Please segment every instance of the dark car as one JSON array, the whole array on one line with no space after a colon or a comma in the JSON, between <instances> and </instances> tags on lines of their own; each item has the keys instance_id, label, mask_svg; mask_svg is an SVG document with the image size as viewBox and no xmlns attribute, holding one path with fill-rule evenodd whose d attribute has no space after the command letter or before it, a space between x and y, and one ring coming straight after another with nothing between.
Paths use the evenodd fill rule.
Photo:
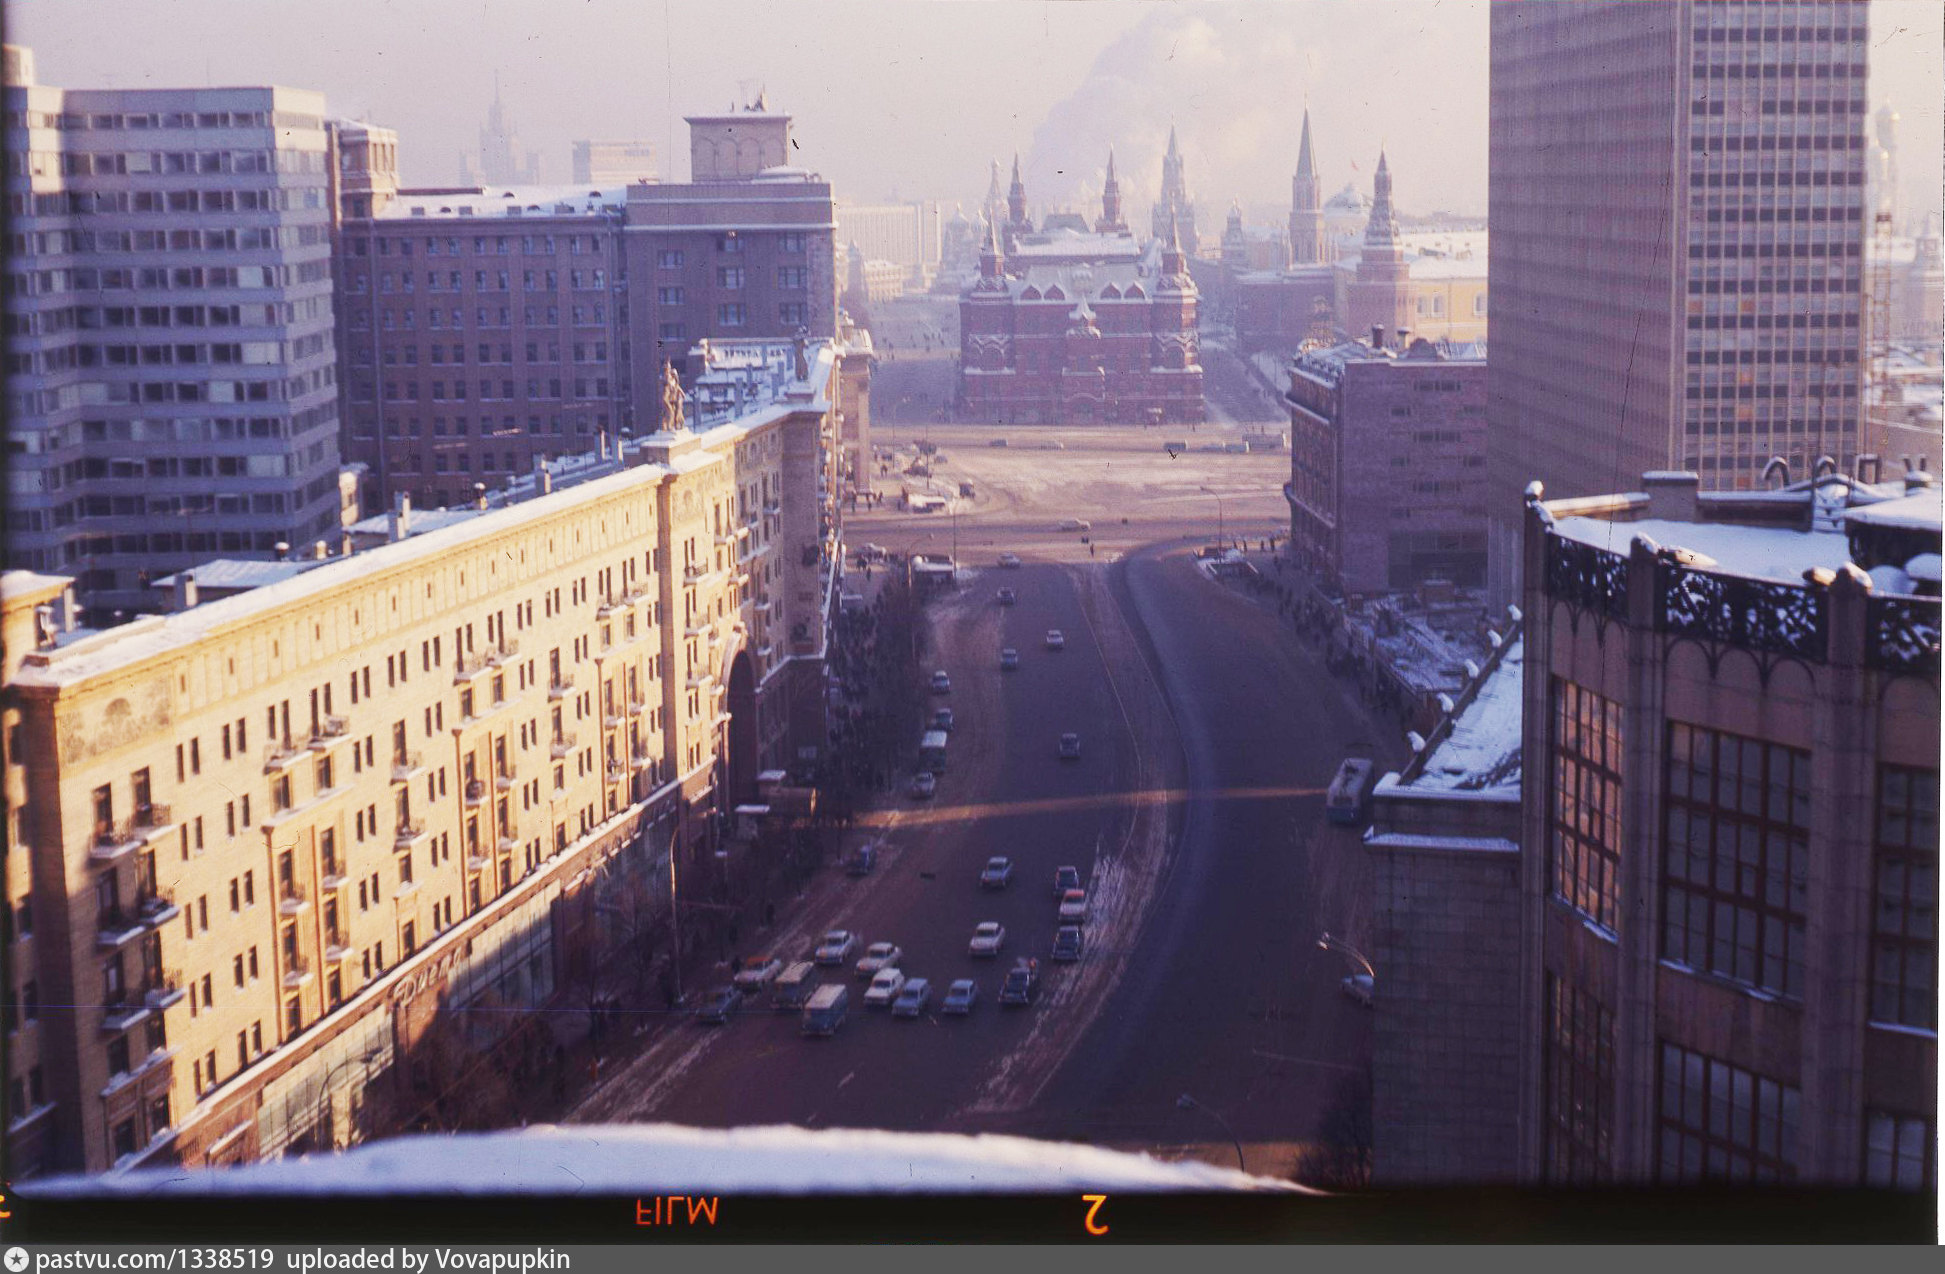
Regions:
<instances>
[{"instance_id":1,"label":"dark car","mask_svg":"<svg viewBox=\"0 0 1945 1274\"><path fill-rule=\"evenodd\" d=\"M1068 925L1057 928L1051 955L1054 960L1066 962L1078 961L1082 956L1084 948L1084 939L1083 932L1078 926Z\"/></svg>"},{"instance_id":2,"label":"dark car","mask_svg":"<svg viewBox=\"0 0 1945 1274\"><path fill-rule=\"evenodd\" d=\"M1080 874L1077 867L1069 866L1057 867L1054 885L1054 897L1058 900L1062 899L1067 891L1082 888Z\"/></svg>"},{"instance_id":3,"label":"dark car","mask_svg":"<svg viewBox=\"0 0 1945 1274\"><path fill-rule=\"evenodd\" d=\"M734 986L719 986L708 993L695 1011L698 1021L708 1024L724 1024L741 1000L741 994Z\"/></svg>"}]
</instances>

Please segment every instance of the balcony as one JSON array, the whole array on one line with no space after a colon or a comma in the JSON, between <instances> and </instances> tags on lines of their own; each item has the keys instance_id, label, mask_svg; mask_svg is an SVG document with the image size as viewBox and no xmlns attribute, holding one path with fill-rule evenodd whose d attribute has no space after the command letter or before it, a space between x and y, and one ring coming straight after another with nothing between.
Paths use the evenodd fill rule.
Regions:
<instances>
[{"instance_id":1,"label":"balcony","mask_svg":"<svg viewBox=\"0 0 1945 1274\"><path fill-rule=\"evenodd\" d=\"M469 806L477 806L485 800L486 794L486 786L483 780L475 778L466 780L464 788L464 801Z\"/></svg>"},{"instance_id":2,"label":"balcony","mask_svg":"<svg viewBox=\"0 0 1945 1274\"><path fill-rule=\"evenodd\" d=\"M118 1034L145 1018L151 1010L146 999L125 988L108 998L101 1008L103 1012L100 1029L105 1034Z\"/></svg>"},{"instance_id":3,"label":"balcony","mask_svg":"<svg viewBox=\"0 0 1945 1274\"><path fill-rule=\"evenodd\" d=\"M314 749L323 749L349 738L350 727L348 717L326 715L321 718L316 729L311 734L309 745Z\"/></svg>"},{"instance_id":4,"label":"balcony","mask_svg":"<svg viewBox=\"0 0 1945 1274\"><path fill-rule=\"evenodd\" d=\"M646 600L649 595L649 588L644 584L637 583L627 586L621 594L623 605L631 605Z\"/></svg>"},{"instance_id":5,"label":"balcony","mask_svg":"<svg viewBox=\"0 0 1945 1274\"><path fill-rule=\"evenodd\" d=\"M491 866L491 859L475 853L468 856L466 861L467 871L476 872L484 870Z\"/></svg>"},{"instance_id":6,"label":"balcony","mask_svg":"<svg viewBox=\"0 0 1945 1274\"><path fill-rule=\"evenodd\" d=\"M489 651L485 650L460 651L455 657L454 668L455 682L462 682L472 679L486 670L489 665Z\"/></svg>"},{"instance_id":7,"label":"balcony","mask_svg":"<svg viewBox=\"0 0 1945 1274\"><path fill-rule=\"evenodd\" d=\"M109 826L97 828L89 856L96 862L114 862L174 826L169 805L153 803L126 819Z\"/></svg>"},{"instance_id":8,"label":"balcony","mask_svg":"<svg viewBox=\"0 0 1945 1274\"><path fill-rule=\"evenodd\" d=\"M577 742L576 735L572 732L563 732L556 735L551 742L550 752L553 759L565 759L574 749Z\"/></svg>"},{"instance_id":9,"label":"balcony","mask_svg":"<svg viewBox=\"0 0 1945 1274\"><path fill-rule=\"evenodd\" d=\"M684 566L682 573L684 581L688 583L694 583L705 577L709 573L702 567L694 565Z\"/></svg>"},{"instance_id":10,"label":"balcony","mask_svg":"<svg viewBox=\"0 0 1945 1274\"><path fill-rule=\"evenodd\" d=\"M651 765L655 758L649 750L637 748L631 754L632 764L638 767Z\"/></svg>"},{"instance_id":11,"label":"balcony","mask_svg":"<svg viewBox=\"0 0 1945 1274\"><path fill-rule=\"evenodd\" d=\"M301 884L293 882L280 885L279 909L281 914L288 916L300 914L311 906L307 892Z\"/></svg>"},{"instance_id":12,"label":"balcony","mask_svg":"<svg viewBox=\"0 0 1945 1274\"><path fill-rule=\"evenodd\" d=\"M407 782L422 773L425 768L422 756L419 752L413 751L394 754L391 767L391 781L396 782Z\"/></svg>"},{"instance_id":13,"label":"balcony","mask_svg":"<svg viewBox=\"0 0 1945 1274\"><path fill-rule=\"evenodd\" d=\"M510 761L500 766L496 776L496 785L500 791L509 790L514 787L517 781L518 768L516 763Z\"/></svg>"},{"instance_id":14,"label":"balcony","mask_svg":"<svg viewBox=\"0 0 1945 1274\"><path fill-rule=\"evenodd\" d=\"M613 783L623 782L628 778L629 772L628 767L621 764L616 763L607 765L605 773L608 782Z\"/></svg>"},{"instance_id":15,"label":"balcony","mask_svg":"<svg viewBox=\"0 0 1945 1274\"><path fill-rule=\"evenodd\" d=\"M625 718L622 713L621 709L612 704L607 704L604 708L603 722L604 728L615 728L624 723Z\"/></svg>"},{"instance_id":16,"label":"balcony","mask_svg":"<svg viewBox=\"0 0 1945 1274\"><path fill-rule=\"evenodd\" d=\"M503 853L511 853L519 850L522 845L516 834L504 833L498 839L498 848Z\"/></svg>"},{"instance_id":17,"label":"balcony","mask_svg":"<svg viewBox=\"0 0 1945 1274\"><path fill-rule=\"evenodd\" d=\"M327 862L322 865L321 878L322 888L326 890L335 890L342 887L348 883L349 878L344 872L342 867L334 862Z\"/></svg>"},{"instance_id":18,"label":"balcony","mask_svg":"<svg viewBox=\"0 0 1945 1274\"><path fill-rule=\"evenodd\" d=\"M416 819L400 823L396 829L395 846L400 849L408 848L426 836L427 830L423 819Z\"/></svg>"},{"instance_id":19,"label":"balcony","mask_svg":"<svg viewBox=\"0 0 1945 1274\"><path fill-rule=\"evenodd\" d=\"M161 970L152 972L142 988L144 1000L149 1009L160 1011L183 999L186 993L182 974L176 970Z\"/></svg>"},{"instance_id":20,"label":"balcony","mask_svg":"<svg viewBox=\"0 0 1945 1274\"><path fill-rule=\"evenodd\" d=\"M598 619L610 618L624 609L630 604L619 592L604 597L597 606L596 614Z\"/></svg>"},{"instance_id":21,"label":"balcony","mask_svg":"<svg viewBox=\"0 0 1945 1274\"><path fill-rule=\"evenodd\" d=\"M628 700L626 708L628 715L638 716L648 711L649 705L645 699L638 697L632 697Z\"/></svg>"},{"instance_id":22,"label":"balcony","mask_svg":"<svg viewBox=\"0 0 1945 1274\"><path fill-rule=\"evenodd\" d=\"M300 744L287 735L280 739L274 740L265 752L264 773L274 774L292 765L308 751L309 741Z\"/></svg>"},{"instance_id":23,"label":"balcony","mask_svg":"<svg viewBox=\"0 0 1945 1274\"><path fill-rule=\"evenodd\" d=\"M122 946L145 932L149 925L137 914L123 910L119 906L99 911L97 915L97 949L109 950Z\"/></svg>"},{"instance_id":24,"label":"balcony","mask_svg":"<svg viewBox=\"0 0 1945 1274\"><path fill-rule=\"evenodd\" d=\"M518 657L520 646L517 639L510 638L502 640L497 646L487 650L486 657L489 664L496 667L504 665Z\"/></svg>"},{"instance_id":25,"label":"balcony","mask_svg":"<svg viewBox=\"0 0 1945 1274\"><path fill-rule=\"evenodd\" d=\"M153 888L137 896L135 904L135 913L140 922L151 927L158 927L180 914L180 907L174 902L172 889Z\"/></svg>"},{"instance_id":26,"label":"balcony","mask_svg":"<svg viewBox=\"0 0 1945 1274\"><path fill-rule=\"evenodd\" d=\"M553 700L563 699L574 689L574 676L572 672L566 672L555 675L549 682L549 698Z\"/></svg>"},{"instance_id":27,"label":"balcony","mask_svg":"<svg viewBox=\"0 0 1945 1274\"><path fill-rule=\"evenodd\" d=\"M326 936L325 960L329 963L338 963L349 959L355 952L348 944L343 933L331 933Z\"/></svg>"},{"instance_id":28,"label":"balcony","mask_svg":"<svg viewBox=\"0 0 1945 1274\"><path fill-rule=\"evenodd\" d=\"M301 987L311 981L314 975L309 962L301 957L287 963L283 977L283 985L287 990Z\"/></svg>"}]
</instances>

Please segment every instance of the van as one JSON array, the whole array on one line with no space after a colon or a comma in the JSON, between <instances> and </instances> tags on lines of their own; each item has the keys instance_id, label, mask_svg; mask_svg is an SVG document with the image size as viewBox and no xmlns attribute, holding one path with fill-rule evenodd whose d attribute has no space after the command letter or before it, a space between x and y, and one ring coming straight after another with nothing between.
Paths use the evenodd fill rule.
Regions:
<instances>
[{"instance_id":1,"label":"van","mask_svg":"<svg viewBox=\"0 0 1945 1274\"><path fill-rule=\"evenodd\" d=\"M920 763L933 774L942 774L946 772L946 751L950 737L944 730L928 730L923 734L920 744Z\"/></svg>"},{"instance_id":2,"label":"van","mask_svg":"<svg viewBox=\"0 0 1945 1274\"><path fill-rule=\"evenodd\" d=\"M1086 532L1091 530L1091 524L1087 519L1069 518L1061 521L1056 529L1063 532Z\"/></svg>"},{"instance_id":3,"label":"van","mask_svg":"<svg viewBox=\"0 0 1945 1274\"><path fill-rule=\"evenodd\" d=\"M817 990L816 965L808 960L791 964L773 983L771 999L773 1008L779 1010L801 1009Z\"/></svg>"},{"instance_id":4,"label":"van","mask_svg":"<svg viewBox=\"0 0 1945 1274\"><path fill-rule=\"evenodd\" d=\"M817 988L806 1004L802 1017L801 1032L807 1036L833 1036L844 1021L848 1008L849 988L842 985L825 985Z\"/></svg>"}]
</instances>

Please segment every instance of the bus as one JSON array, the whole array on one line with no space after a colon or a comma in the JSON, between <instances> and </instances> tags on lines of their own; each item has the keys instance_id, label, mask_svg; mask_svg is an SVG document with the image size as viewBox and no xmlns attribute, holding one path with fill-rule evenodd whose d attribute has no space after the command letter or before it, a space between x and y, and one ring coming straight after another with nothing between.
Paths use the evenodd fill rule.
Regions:
<instances>
[{"instance_id":1,"label":"bus","mask_svg":"<svg viewBox=\"0 0 1945 1274\"><path fill-rule=\"evenodd\" d=\"M919 765L934 774L943 774L946 770L946 749L949 735L944 730L931 730L925 732L922 737L919 750Z\"/></svg>"},{"instance_id":2,"label":"bus","mask_svg":"<svg viewBox=\"0 0 1945 1274\"><path fill-rule=\"evenodd\" d=\"M1373 766L1369 759L1353 757L1344 760L1329 787L1326 798L1326 817L1333 823L1351 825L1359 824L1365 816L1372 782Z\"/></svg>"}]
</instances>

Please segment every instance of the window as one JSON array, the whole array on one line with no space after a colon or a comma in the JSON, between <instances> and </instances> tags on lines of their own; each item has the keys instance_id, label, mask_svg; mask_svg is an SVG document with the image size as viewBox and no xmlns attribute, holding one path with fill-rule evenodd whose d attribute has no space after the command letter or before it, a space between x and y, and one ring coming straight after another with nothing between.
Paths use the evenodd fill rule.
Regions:
<instances>
[{"instance_id":1,"label":"window","mask_svg":"<svg viewBox=\"0 0 1945 1274\"><path fill-rule=\"evenodd\" d=\"M1556 896L1611 931L1618 926L1619 896L1622 726L1619 705L1574 683L1556 678L1552 690L1552 794L1549 844L1552 887Z\"/></svg>"},{"instance_id":2,"label":"window","mask_svg":"<svg viewBox=\"0 0 1945 1274\"><path fill-rule=\"evenodd\" d=\"M1938 937L1938 771L1886 765L1880 767L1875 840L1875 902L1872 943L1871 1021L1935 1030L1937 1007L1934 977Z\"/></svg>"},{"instance_id":3,"label":"window","mask_svg":"<svg viewBox=\"0 0 1945 1274\"><path fill-rule=\"evenodd\" d=\"M1660 1045L1659 1181L1671 1184L1706 1180L1759 1181L1794 1180L1800 1098L1798 1089L1664 1041Z\"/></svg>"},{"instance_id":4,"label":"window","mask_svg":"<svg viewBox=\"0 0 1945 1274\"><path fill-rule=\"evenodd\" d=\"M683 254L681 250L664 249L659 251L657 261L658 267L666 269L677 269L683 265Z\"/></svg>"},{"instance_id":5,"label":"window","mask_svg":"<svg viewBox=\"0 0 1945 1274\"><path fill-rule=\"evenodd\" d=\"M719 286L726 289L740 289L744 286L745 274L743 267L719 267L717 271L717 281Z\"/></svg>"},{"instance_id":6,"label":"window","mask_svg":"<svg viewBox=\"0 0 1945 1274\"><path fill-rule=\"evenodd\" d=\"M1549 1184L1580 1184L1611 1181L1615 1034L1613 1014L1592 995L1549 973L1544 1073L1545 1093L1546 1179Z\"/></svg>"},{"instance_id":7,"label":"window","mask_svg":"<svg viewBox=\"0 0 1945 1274\"><path fill-rule=\"evenodd\" d=\"M1663 872L1663 957L1789 997L1802 995L1808 874L1809 753L1758 740L1670 722L1667 764Z\"/></svg>"},{"instance_id":8,"label":"window","mask_svg":"<svg viewBox=\"0 0 1945 1274\"><path fill-rule=\"evenodd\" d=\"M745 306L740 303L727 303L718 306L718 323L724 327L741 327L745 325L747 311Z\"/></svg>"},{"instance_id":9,"label":"window","mask_svg":"<svg viewBox=\"0 0 1945 1274\"><path fill-rule=\"evenodd\" d=\"M1905 1116L1867 1109L1865 1121L1865 1184L1874 1187L1933 1192L1933 1168L1936 1157L1935 1136L1930 1121L1922 1116Z\"/></svg>"},{"instance_id":10,"label":"window","mask_svg":"<svg viewBox=\"0 0 1945 1274\"><path fill-rule=\"evenodd\" d=\"M680 287L660 287L658 291L658 302L663 305L680 305L684 303L684 289Z\"/></svg>"}]
</instances>

